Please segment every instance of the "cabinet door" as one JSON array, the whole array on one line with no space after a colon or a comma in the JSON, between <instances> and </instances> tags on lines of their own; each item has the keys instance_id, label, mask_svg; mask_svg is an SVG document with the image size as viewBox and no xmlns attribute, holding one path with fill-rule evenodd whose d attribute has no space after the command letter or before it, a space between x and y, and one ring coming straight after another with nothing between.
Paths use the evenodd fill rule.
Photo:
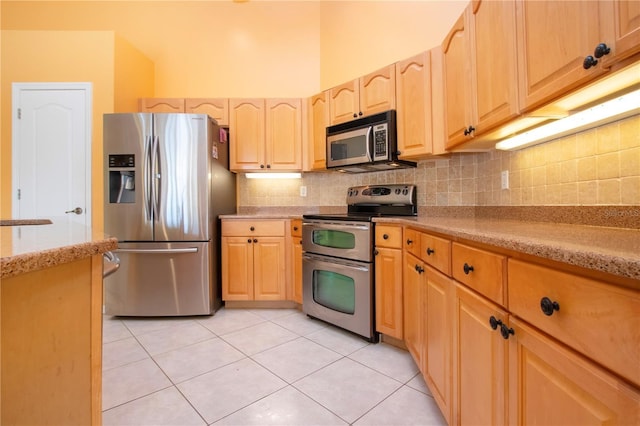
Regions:
<instances>
[{"instance_id":1,"label":"cabinet door","mask_svg":"<svg viewBox=\"0 0 640 426\"><path fill-rule=\"evenodd\" d=\"M230 128L230 136L229 157L230 169L234 171L247 171L266 170L265 155L265 106L264 99L231 99L229 108L230 112L229 124Z\"/></svg>"},{"instance_id":2,"label":"cabinet door","mask_svg":"<svg viewBox=\"0 0 640 426\"><path fill-rule=\"evenodd\" d=\"M615 50L615 56L617 60L634 54L640 51L640 3L636 0L617 0L613 2L614 4L614 12Z\"/></svg>"},{"instance_id":3,"label":"cabinet door","mask_svg":"<svg viewBox=\"0 0 640 426\"><path fill-rule=\"evenodd\" d=\"M494 331L490 325L491 316L507 324L507 313L496 305L468 290L463 286L457 283L454 310L454 328L453 383L454 397L453 424L463 424L496 425L505 424L507 406L506 401L508 388L507 384L508 342L501 336L499 328Z\"/></svg>"},{"instance_id":4,"label":"cabinet door","mask_svg":"<svg viewBox=\"0 0 640 426\"><path fill-rule=\"evenodd\" d=\"M358 117L360 112L359 105L359 80L353 80L349 82L344 83L329 90L330 114L330 125L334 125L340 123L350 121Z\"/></svg>"},{"instance_id":5,"label":"cabinet door","mask_svg":"<svg viewBox=\"0 0 640 426\"><path fill-rule=\"evenodd\" d=\"M229 100L226 98L210 98L194 99L190 98L185 100L185 112L190 113L206 114L213 118L221 126L229 126Z\"/></svg>"},{"instance_id":6,"label":"cabinet door","mask_svg":"<svg viewBox=\"0 0 640 426\"><path fill-rule=\"evenodd\" d=\"M415 158L428 155L433 152L432 146L431 71L430 51L427 51L408 59L396 63L396 92L397 126L397 141L400 158Z\"/></svg>"},{"instance_id":7,"label":"cabinet door","mask_svg":"<svg viewBox=\"0 0 640 426\"><path fill-rule=\"evenodd\" d=\"M558 97L596 77L607 71L601 62L588 69L584 69L583 62L588 55L593 55L595 47L602 42L611 45L613 41L612 24L603 10L610 6L611 2L601 1L536 1L516 0L517 22L518 61L520 86L521 108L526 112L545 102Z\"/></svg>"},{"instance_id":8,"label":"cabinet door","mask_svg":"<svg viewBox=\"0 0 640 426\"><path fill-rule=\"evenodd\" d=\"M221 254L222 264L222 300L253 300L253 295L254 267L253 269L254 258L252 238L249 236L244 237L223 237Z\"/></svg>"},{"instance_id":9,"label":"cabinet door","mask_svg":"<svg viewBox=\"0 0 640 426\"><path fill-rule=\"evenodd\" d=\"M298 171L302 170L302 110L301 99L266 99L266 137L265 141L266 147L266 168L270 170L279 170Z\"/></svg>"},{"instance_id":10,"label":"cabinet door","mask_svg":"<svg viewBox=\"0 0 640 426\"><path fill-rule=\"evenodd\" d=\"M469 135L465 134L465 130L471 125L472 113L470 109L473 102L470 98L471 94L470 79L468 78L470 71L468 31L466 19L467 13L463 13L454 25L442 44L443 60L443 78L445 131L447 142L447 148L457 145L468 139Z\"/></svg>"},{"instance_id":11,"label":"cabinet door","mask_svg":"<svg viewBox=\"0 0 640 426\"><path fill-rule=\"evenodd\" d=\"M399 339L403 339L403 294L402 271L402 250L398 249L380 248L376 248L375 269L376 291L376 330L381 333Z\"/></svg>"},{"instance_id":12,"label":"cabinet door","mask_svg":"<svg viewBox=\"0 0 640 426\"><path fill-rule=\"evenodd\" d=\"M423 315L424 311L423 295L424 279L424 263L414 256L405 251L404 270L403 306L404 316L404 340L408 350L419 367L423 368L423 335L424 319Z\"/></svg>"},{"instance_id":13,"label":"cabinet door","mask_svg":"<svg viewBox=\"0 0 640 426\"><path fill-rule=\"evenodd\" d=\"M370 115L395 109L396 105L396 81L395 66L391 65L364 76L359 79L359 115Z\"/></svg>"},{"instance_id":14,"label":"cabinet door","mask_svg":"<svg viewBox=\"0 0 640 426\"><path fill-rule=\"evenodd\" d=\"M141 98L139 101L139 112L162 113L181 113L185 112L185 100L181 98Z\"/></svg>"},{"instance_id":15,"label":"cabinet door","mask_svg":"<svg viewBox=\"0 0 640 426\"><path fill-rule=\"evenodd\" d=\"M427 266L424 271L426 276L423 314L425 318L422 322L423 328L423 339L424 353L422 370L430 389L446 420L450 423L451 415L451 399L452 381L451 372L453 327L451 320L452 316L453 298L455 287L455 282L432 268Z\"/></svg>"},{"instance_id":16,"label":"cabinet door","mask_svg":"<svg viewBox=\"0 0 640 426\"><path fill-rule=\"evenodd\" d=\"M253 242L254 268L254 300L286 300L285 258L285 241L284 237L256 237Z\"/></svg>"},{"instance_id":17,"label":"cabinet door","mask_svg":"<svg viewBox=\"0 0 640 426\"><path fill-rule=\"evenodd\" d=\"M311 97L309 101L309 113L310 141L313 145L309 152L312 157L309 160L310 170L322 170L326 169L326 128L329 124L329 93L326 91L322 93Z\"/></svg>"},{"instance_id":18,"label":"cabinet door","mask_svg":"<svg viewBox=\"0 0 640 426\"><path fill-rule=\"evenodd\" d=\"M515 0L498 1L484 0L472 2L470 21L470 59L472 67L471 85L476 101L474 107L472 124L475 128L474 134L479 135L513 118L518 115L517 78L517 66L515 42L516 35L515 20Z\"/></svg>"},{"instance_id":19,"label":"cabinet door","mask_svg":"<svg viewBox=\"0 0 640 426\"><path fill-rule=\"evenodd\" d=\"M509 325L514 328L515 338L510 339L509 359L510 377L509 423L527 425L620 425L624 424L635 425L640 424L640 390L629 385L592 363L530 327L520 320L512 319Z\"/></svg>"}]
</instances>

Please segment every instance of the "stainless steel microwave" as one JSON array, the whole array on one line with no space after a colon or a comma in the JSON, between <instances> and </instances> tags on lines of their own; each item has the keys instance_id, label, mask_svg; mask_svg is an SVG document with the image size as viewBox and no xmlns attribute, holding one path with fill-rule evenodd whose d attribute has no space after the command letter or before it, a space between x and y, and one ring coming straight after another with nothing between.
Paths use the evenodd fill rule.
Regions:
<instances>
[{"instance_id":1,"label":"stainless steel microwave","mask_svg":"<svg viewBox=\"0 0 640 426\"><path fill-rule=\"evenodd\" d=\"M397 168L415 167L416 163L402 160L398 160L396 120L396 110L390 110L385 112L328 127L326 131L327 169L336 169L348 172L361 172L387 170Z\"/></svg>"}]
</instances>

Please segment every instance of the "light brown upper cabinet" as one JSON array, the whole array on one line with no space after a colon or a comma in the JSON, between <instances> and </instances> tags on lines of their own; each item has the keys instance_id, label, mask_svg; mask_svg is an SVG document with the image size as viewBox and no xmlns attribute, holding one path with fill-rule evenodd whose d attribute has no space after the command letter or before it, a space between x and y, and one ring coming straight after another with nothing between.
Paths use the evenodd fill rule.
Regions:
<instances>
[{"instance_id":1,"label":"light brown upper cabinet","mask_svg":"<svg viewBox=\"0 0 640 426\"><path fill-rule=\"evenodd\" d=\"M185 112L189 113L206 114L213 118L221 126L229 126L229 100L226 98L189 98L185 100Z\"/></svg>"},{"instance_id":2,"label":"light brown upper cabinet","mask_svg":"<svg viewBox=\"0 0 640 426\"><path fill-rule=\"evenodd\" d=\"M472 138L481 135L518 116L517 73L515 33L515 5L513 0L497 1L472 1L450 31L442 44L443 56L443 76L445 119L447 149L459 148L464 143L463 149L474 149Z\"/></svg>"},{"instance_id":3,"label":"light brown upper cabinet","mask_svg":"<svg viewBox=\"0 0 640 426\"><path fill-rule=\"evenodd\" d=\"M326 170L326 128L329 124L329 93L326 91L319 94L315 95L308 99L308 116L309 138L310 149L308 150L307 161L308 167L305 167L305 171L310 170Z\"/></svg>"},{"instance_id":4,"label":"light brown upper cabinet","mask_svg":"<svg viewBox=\"0 0 640 426\"><path fill-rule=\"evenodd\" d=\"M185 113L185 98L139 98L139 112L162 113Z\"/></svg>"},{"instance_id":5,"label":"light brown upper cabinet","mask_svg":"<svg viewBox=\"0 0 640 426\"><path fill-rule=\"evenodd\" d=\"M614 56L613 16L614 3L610 1L528 1L518 0L516 3L521 107L523 111L529 111L592 80L608 71L608 65ZM627 26L633 23L633 9L639 6L626 4L631 2L618 2L618 10L621 6L627 11L626 34L633 34ZM601 56L595 51L602 43L613 51Z\"/></svg>"},{"instance_id":6,"label":"light brown upper cabinet","mask_svg":"<svg viewBox=\"0 0 640 426\"><path fill-rule=\"evenodd\" d=\"M351 81L329 89L330 107L330 125L333 125L369 115L394 109L396 104L396 92L395 65L391 65Z\"/></svg>"},{"instance_id":7,"label":"light brown upper cabinet","mask_svg":"<svg viewBox=\"0 0 640 426\"><path fill-rule=\"evenodd\" d=\"M229 124L230 128L230 169L234 171L300 171L302 167L302 113L301 99L230 99L230 114Z\"/></svg>"},{"instance_id":8,"label":"light brown upper cabinet","mask_svg":"<svg viewBox=\"0 0 640 426\"><path fill-rule=\"evenodd\" d=\"M400 152L399 157L403 159L416 159L443 152L445 146L438 148L434 142L432 103L432 78L431 65L432 51L427 51L396 63L396 99L397 121L397 147Z\"/></svg>"},{"instance_id":9,"label":"light brown upper cabinet","mask_svg":"<svg viewBox=\"0 0 640 426\"><path fill-rule=\"evenodd\" d=\"M640 52L640 3L636 0L625 1L621 0L613 2L613 14L614 24L615 44L616 50L614 53L616 58L621 59L636 53Z\"/></svg>"}]
</instances>

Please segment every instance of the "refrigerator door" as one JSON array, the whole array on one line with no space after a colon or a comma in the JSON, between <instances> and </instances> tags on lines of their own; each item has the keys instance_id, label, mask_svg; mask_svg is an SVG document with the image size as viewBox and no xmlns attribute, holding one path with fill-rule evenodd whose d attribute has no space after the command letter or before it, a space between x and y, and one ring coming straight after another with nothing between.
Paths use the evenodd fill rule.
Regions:
<instances>
[{"instance_id":1,"label":"refrigerator door","mask_svg":"<svg viewBox=\"0 0 640 426\"><path fill-rule=\"evenodd\" d=\"M155 114L154 119L153 167L154 207L155 226L154 241L209 241L209 168L211 145L210 121L207 115L197 114Z\"/></svg>"},{"instance_id":2,"label":"refrigerator door","mask_svg":"<svg viewBox=\"0 0 640 426\"><path fill-rule=\"evenodd\" d=\"M107 234L117 237L121 241L151 241L153 237L153 226L151 206L152 193L150 189L151 171L151 156L150 143L152 139L152 114L130 114L105 114L103 118L104 188L104 229Z\"/></svg>"},{"instance_id":3,"label":"refrigerator door","mask_svg":"<svg viewBox=\"0 0 640 426\"><path fill-rule=\"evenodd\" d=\"M120 259L120 267L117 273L105 278L104 283L106 314L125 316L165 316L210 315L212 311L212 287L209 258L212 242L200 242L198 243L119 243L118 249L114 251Z\"/></svg>"}]
</instances>

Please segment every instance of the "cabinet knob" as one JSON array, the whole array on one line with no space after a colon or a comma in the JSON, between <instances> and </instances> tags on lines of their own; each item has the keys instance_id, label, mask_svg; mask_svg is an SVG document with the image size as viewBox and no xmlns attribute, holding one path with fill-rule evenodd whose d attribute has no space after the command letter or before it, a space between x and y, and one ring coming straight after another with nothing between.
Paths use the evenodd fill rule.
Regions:
<instances>
[{"instance_id":1,"label":"cabinet knob","mask_svg":"<svg viewBox=\"0 0 640 426\"><path fill-rule=\"evenodd\" d=\"M493 330L495 330L500 326L503 324L501 320L498 319L493 316L491 316L489 320L490 325Z\"/></svg>"},{"instance_id":2,"label":"cabinet knob","mask_svg":"<svg viewBox=\"0 0 640 426\"><path fill-rule=\"evenodd\" d=\"M379 253L379 251L378 250L374 250L374 255L376 255L376 257Z\"/></svg>"},{"instance_id":3,"label":"cabinet knob","mask_svg":"<svg viewBox=\"0 0 640 426\"><path fill-rule=\"evenodd\" d=\"M268 168L271 168L271 165L269 164L268 163L266 167Z\"/></svg>"},{"instance_id":4,"label":"cabinet knob","mask_svg":"<svg viewBox=\"0 0 640 426\"><path fill-rule=\"evenodd\" d=\"M250 243L253 241L249 238L248 240L247 238L247 242Z\"/></svg>"},{"instance_id":5,"label":"cabinet knob","mask_svg":"<svg viewBox=\"0 0 640 426\"><path fill-rule=\"evenodd\" d=\"M258 241L255 237L253 240L253 243L257 243Z\"/></svg>"},{"instance_id":6,"label":"cabinet knob","mask_svg":"<svg viewBox=\"0 0 640 426\"><path fill-rule=\"evenodd\" d=\"M389 239L389 235L387 234L383 234L383 239L385 239L385 240Z\"/></svg>"},{"instance_id":7,"label":"cabinet knob","mask_svg":"<svg viewBox=\"0 0 640 426\"><path fill-rule=\"evenodd\" d=\"M416 264L415 266L415 270L419 273L420 273L420 274L424 272L424 267L423 269L420 265Z\"/></svg>"},{"instance_id":8,"label":"cabinet knob","mask_svg":"<svg viewBox=\"0 0 640 426\"><path fill-rule=\"evenodd\" d=\"M510 328L505 325L506 324L501 324L501 329L500 331L502 336L505 340L509 339L510 335L514 335L515 333L513 328Z\"/></svg>"},{"instance_id":9,"label":"cabinet knob","mask_svg":"<svg viewBox=\"0 0 640 426\"><path fill-rule=\"evenodd\" d=\"M604 43L599 43L594 50L594 54L595 58L601 58L601 57L609 54L610 52L610 48Z\"/></svg>"},{"instance_id":10,"label":"cabinet knob","mask_svg":"<svg viewBox=\"0 0 640 426\"><path fill-rule=\"evenodd\" d=\"M409 239L407 239L406 242L407 245L411 245L413 242L413 240Z\"/></svg>"},{"instance_id":11,"label":"cabinet knob","mask_svg":"<svg viewBox=\"0 0 640 426\"><path fill-rule=\"evenodd\" d=\"M260 166L260 168L264 168L265 167L262 163Z\"/></svg>"},{"instance_id":12,"label":"cabinet knob","mask_svg":"<svg viewBox=\"0 0 640 426\"><path fill-rule=\"evenodd\" d=\"M353 115L354 118L357 118L357 114L355 112Z\"/></svg>"},{"instance_id":13,"label":"cabinet knob","mask_svg":"<svg viewBox=\"0 0 640 426\"><path fill-rule=\"evenodd\" d=\"M594 56L589 55L587 56L586 56L583 62L583 67L586 71L587 70L594 66L598 63L598 60L593 57Z\"/></svg>"},{"instance_id":14,"label":"cabinet knob","mask_svg":"<svg viewBox=\"0 0 640 426\"><path fill-rule=\"evenodd\" d=\"M364 115L363 114L361 111L357 114L360 116Z\"/></svg>"},{"instance_id":15,"label":"cabinet knob","mask_svg":"<svg viewBox=\"0 0 640 426\"><path fill-rule=\"evenodd\" d=\"M295 231L299 230L298 229L297 225L296 227L295 225L293 229L295 230L293 231Z\"/></svg>"},{"instance_id":16,"label":"cabinet knob","mask_svg":"<svg viewBox=\"0 0 640 426\"><path fill-rule=\"evenodd\" d=\"M255 229L254 225L253 227L252 225L250 228L250 231L254 231Z\"/></svg>"},{"instance_id":17,"label":"cabinet knob","mask_svg":"<svg viewBox=\"0 0 640 426\"><path fill-rule=\"evenodd\" d=\"M469 275L470 272L474 271L474 267L473 266L466 263L464 263L463 270L466 275Z\"/></svg>"},{"instance_id":18,"label":"cabinet knob","mask_svg":"<svg viewBox=\"0 0 640 426\"><path fill-rule=\"evenodd\" d=\"M435 252L433 249L429 248L426 249L426 254L429 256Z\"/></svg>"},{"instance_id":19,"label":"cabinet knob","mask_svg":"<svg viewBox=\"0 0 640 426\"><path fill-rule=\"evenodd\" d=\"M540 306L542 311L545 315L550 316L555 312L553 311L559 311L559 303L555 301L553 301L547 297L543 297L540 302Z\"/></svg>"},{"instance_id":20,"label":"cabinet knob","mask_svg":"<svg viewBox=\"0 0 640 426\"><path fill-rule=\"evenodd\" d=\"M464 130L464 135L467 136L472 134L476 129L471 125L469 127Z\"/></svg>"}]
</instances>

